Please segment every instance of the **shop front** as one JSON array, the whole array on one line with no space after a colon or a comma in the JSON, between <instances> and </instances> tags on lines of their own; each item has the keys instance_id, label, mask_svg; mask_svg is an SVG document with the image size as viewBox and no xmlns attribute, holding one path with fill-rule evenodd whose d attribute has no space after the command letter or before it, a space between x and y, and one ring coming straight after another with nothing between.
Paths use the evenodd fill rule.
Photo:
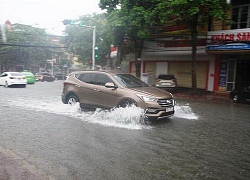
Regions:
<instances>
[{"instance_id":1,"label":"shop front","mask_svg":"<svg viewBox=\"0 0 250 180\"><path fill-rule=\"evenodd\" d=\"M214 91L218 91L225 92L231 91L236 88L241 88L250 85L250 27L245 29L228 30L220 31L216 31L208 32L208 43L206 47L206 52L209 54L213 54L216 58L215 64L214 81Z\"/></svg>"},{"instance_id":2,"label":"shop front","mask_svg":"<svg viewBox=\"0 0 250 180\"><path fill-rule=\"evenodd\" d=\"M159 74L173 74L177 80L177 87L192 88L192 79L191 68L192 64L191 47L163 47L158 44L156 40L152 42L145 42L145 50L142 55L141 62L141 67L142 77L147 75L147 82L151 85L155 85L155 81ZM198 47L196 59L197 88L212 91L213 89L213 73L210 73L211 69L214 69L214 56L210 56L206 54L204 45L200 47ZM134 61L130 61L130 72L135 74L135 68Z\"/></svg>"}]
</instances>

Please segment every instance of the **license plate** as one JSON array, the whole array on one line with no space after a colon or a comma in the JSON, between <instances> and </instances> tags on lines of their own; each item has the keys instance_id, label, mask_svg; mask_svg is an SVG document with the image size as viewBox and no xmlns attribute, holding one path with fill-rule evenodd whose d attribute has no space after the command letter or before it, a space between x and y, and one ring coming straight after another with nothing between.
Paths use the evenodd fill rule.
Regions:
<instances>
[{"instance_id":1,"label":"license plate","mask_svg":"<svg viewBox=\"0 0 250 180\"><path fill-rule=\"evenodd\" d=\"M168 107L167 109L166 107L166 112L169 112L174 111L174 107Z\"/></svg>"},{"instance_id":2,"label":"license plate","mask_svg":"<svg viewBox=\"0 0 250 180\"><path fill-rule=\"evenodd\" d=\"M171 83L162 83L162 85L171 85Z\"/></svg>"}]
</instances>

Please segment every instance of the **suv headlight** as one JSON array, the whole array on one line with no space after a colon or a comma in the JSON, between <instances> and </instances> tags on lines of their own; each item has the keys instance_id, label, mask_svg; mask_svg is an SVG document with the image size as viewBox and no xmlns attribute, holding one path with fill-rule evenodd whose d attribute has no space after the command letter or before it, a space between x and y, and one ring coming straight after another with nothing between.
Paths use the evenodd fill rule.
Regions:
<instances>
[{"instance_id":1,"label":"suv headlight","mask_svg":"<svg viewBox=\"0 0 250 180\"><path fill-rule=\"evenodd\" d=\"M156 100L157 99L153 96L148 96L141 94L134 94L137 96L141 99L146 102L149 101L151 102Z\"/></svg>"}]
</instances>

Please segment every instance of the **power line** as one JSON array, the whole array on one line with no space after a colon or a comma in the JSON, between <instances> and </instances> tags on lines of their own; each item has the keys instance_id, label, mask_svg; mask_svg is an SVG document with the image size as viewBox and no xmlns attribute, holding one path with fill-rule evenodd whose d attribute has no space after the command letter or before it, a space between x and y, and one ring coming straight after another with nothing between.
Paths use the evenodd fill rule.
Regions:
<instances>
[{"instance_id":1,"label":"power line","mask_svg":"<svg viewBox=\"0 0 250 180\"><path fill-rule=\"evenodd\" d=\"M46 48L69 48L66 46L50 46L36 45L22 44L15 44L5 43L1 43L0 46L7 46L22 47L31 47Z\"/></svg>"}]
</instances>

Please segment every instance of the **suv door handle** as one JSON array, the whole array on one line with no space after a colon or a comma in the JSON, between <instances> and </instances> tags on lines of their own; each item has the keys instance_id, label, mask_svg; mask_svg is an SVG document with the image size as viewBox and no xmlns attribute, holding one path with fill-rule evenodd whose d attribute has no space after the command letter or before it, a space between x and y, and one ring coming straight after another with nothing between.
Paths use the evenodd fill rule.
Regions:
<instances>
[{"instance_id":1,"label":"suv door handle","mask_svg":"<svg viewBox=\"0 0 250 180\"><path fill-rule=\"evenodd\" d=\"M99 90L95 88L95 89L92 90L99 92Z\"/></svg>"},{"instance_id":2,"label":"suv door handle","mask_svg":"<svg viewBox=\"0 0 250 180\"><path fill-rule=\"evenodd\" d=\"M76 84L76 85L74 86L79 87L81 86Z\"/></svg>"}]
</instances>

